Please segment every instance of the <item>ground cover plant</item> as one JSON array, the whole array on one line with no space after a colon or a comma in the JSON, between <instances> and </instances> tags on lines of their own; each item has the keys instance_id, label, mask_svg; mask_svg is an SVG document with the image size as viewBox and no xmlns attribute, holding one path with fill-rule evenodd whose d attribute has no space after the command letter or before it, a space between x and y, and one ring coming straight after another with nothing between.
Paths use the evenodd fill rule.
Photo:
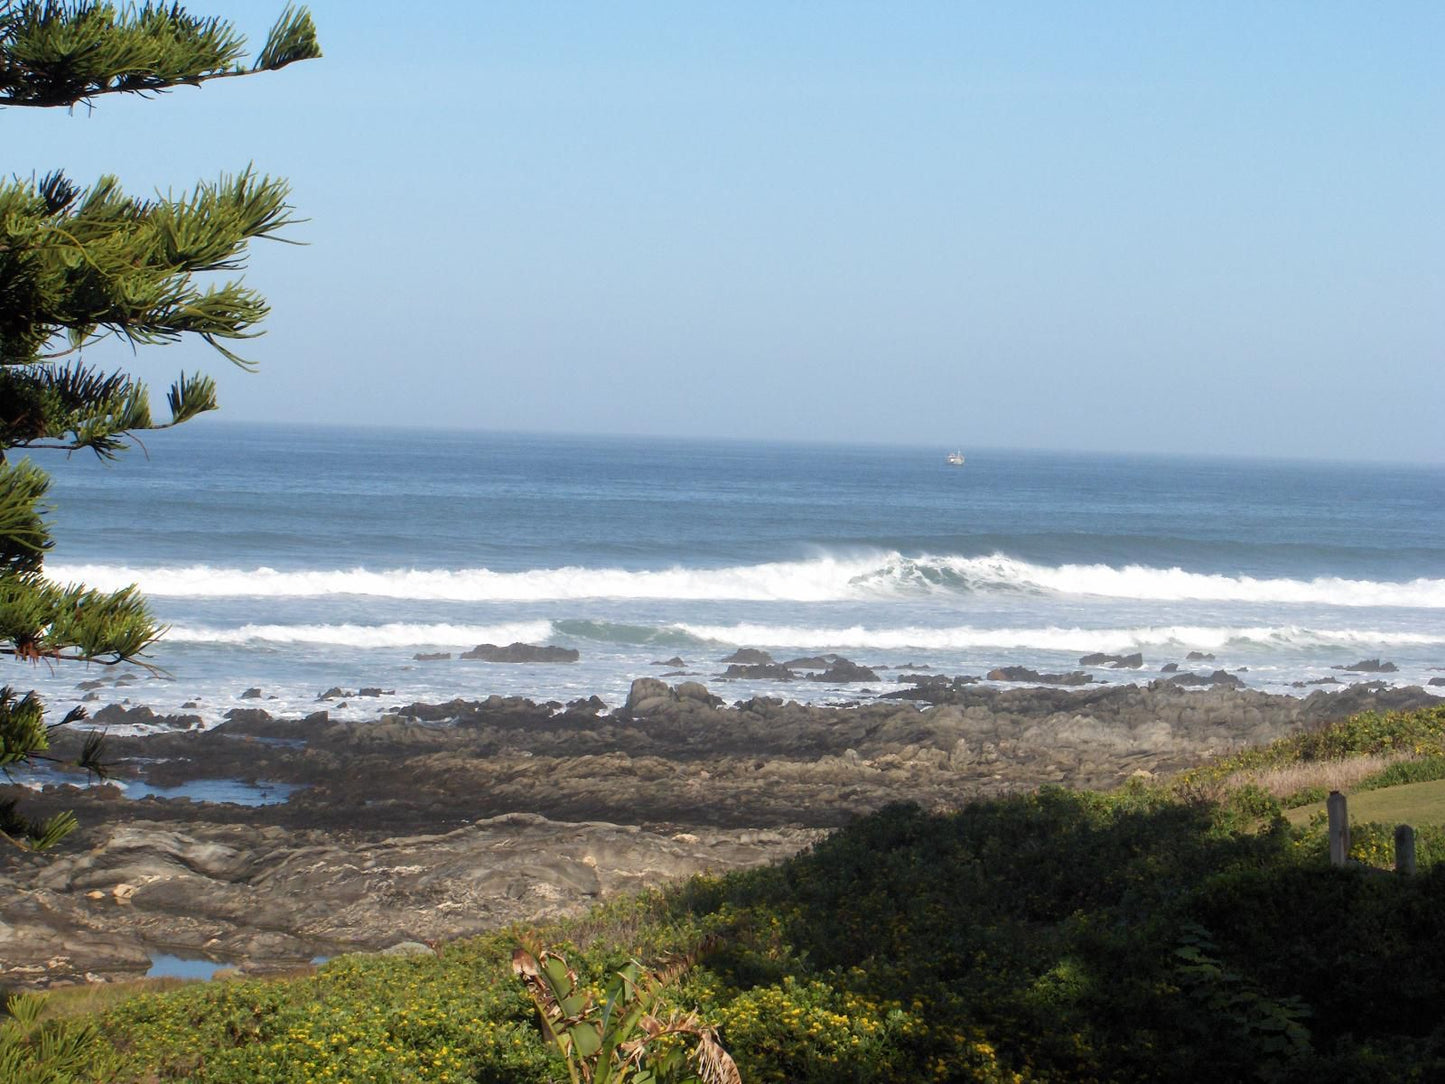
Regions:
<instances>
[{"instance_id":1,"label":"ground cover plant","mask_svg":"<svg viewBox=\"0 0 1445 1084\"><path fill-rule=\"evenodd\" d=\"M543 1032L536 1003L511 969L519 943L563 953L579 994L601 1005L620 970L687 957L692 965L655 991L654 1017L686 1019L716 1035L746 1081L1141 1081L1215 1079L1280 1081L1425 1080L1445 1078L1445 864L1436 845L1421 849L1421 873L1407 877L1365 867L1389 864L1382 845L1394 826L1356 825L1352 868L1331 868L1322 823L1288 824L1282 800L1243 778L1217 786L1245 766L1403 750L1418 761L1437 756L1445 710L1356 718L1168 781L1137 781L1108 795L1051 788L938 813L904 805L882 809L779 866L615 901L571 922L501 931L418 958L342 956L309 975L280 981L217 981L128 999L93 1017L111 1051L89 1069L47 1079L247 1081L562 1081L573 1071ZM694 1072L679 1056L673 1080Z\"/></svg>"}]
</instances>

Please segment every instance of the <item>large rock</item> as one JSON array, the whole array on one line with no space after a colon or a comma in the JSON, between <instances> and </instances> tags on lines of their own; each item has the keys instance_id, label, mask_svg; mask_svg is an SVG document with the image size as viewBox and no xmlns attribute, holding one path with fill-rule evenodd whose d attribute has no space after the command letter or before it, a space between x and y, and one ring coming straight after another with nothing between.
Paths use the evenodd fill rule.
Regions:
<instances>
[{"instance_id":1,"label":"large rock","mask_svg":"<svg viewBox=\"0 0 1445 1084\"><path fill-rule=\"evenodd\" d=\"M671 687L657 678L644 677L636 679L632 682L624 708L625 713L635 716L647 715L676 703L677 697Z\"/></svg>"},{"instance_id":2,"label":"large rock","mask_svg":"<svg viewBox=\"0 0 1445 1084\"><path fill-rule=\"evenodd\" d=\"M1372 673L1394 673L1398 671L1398 667L1392 662L1383 662L1378 658L1361 660L1351 665L1340 665L1332 666L1331 669L1349 672Z\"/></svg>"},{"instance_id":3,"label":"large rock","mask_svg":"<svg viewBox=\"0 0 1445 1084\"><path fill-rule=\"evenodd\" d=\"M744 665L768 665L774 662L773 658L768 652L757 649L747 648L741 648L720 661L724 663Z\"/></svg>"},{"instance_id":4,"label":"large rock","mask_svg":"<svg viewBox=\"0 0 1445 1084\"><path fill-rule=\"evenodd\" d=\"M730 681L735 679L789 681L796 680L797 675L785 666L775 663L761 663L757 664L731 664L721 677Z\"/></svg>"},{"instance_id":5,"label":"large rock","mask_svg":"<svg viewBox=\"0 0 1445 1084\"><path fill-rule=\"evenodd\" d=\"M1096 667L1107 666L1116 669L1128 668L1133 669L1141 668L1143 664L1143 658L1142 653L1135 653L1128 655L1097 653L1093 653L1080 658L1079 665Z\"/></svg>"},{"instance_id":6,"label":"large rock","mask_svg":"<svg viewBox=\"0 0 1445 1084\"><path fill-rule=\"evenodd\" d=\"M551 645L532 645L516 642L503 647L491 644L482 644L460 655L459 659L499 663L570 663L579 661L580 655L577 650Z\"/></svg>"},{"instance_id":7,"label":"large rock","mask_svg":"<svg viewBox=\"0 0 1445 1084\"><path fill-rule=\"evenodd\" d=\"M1071 685L1079 685L1091 683L1094 679L1081 671L1074 671L1067 674L1046 674L1021 666L1005 666L989 671L986 680L1012 682L1032 682L1046 684Z\"/></svg>"},{"instance_id":8,"label":"large rock","mask_svg":"<svg viewBox=\"0 0 1445 1084\"><path fill-rule=\"evenodd\" d=\"M1210 674L1180 673L1167 679L1162 680L1175 685L1186 687L1209 686L1222 686L1234 688L1244 688L1244 683L1239 677L1222 670L1216 670Z\"/></svg>"},{"instance_id":9,"label":"large rock","mask_svg":"<svg viewBox=\"0 0 1445 1084\"><path fill-rule=\"evenodd\" d=\"M821 682L842 683L875 682L879 680L878 675L870 668L852 662L845 658L839 658L823 672L810 675L810 679Z\"/></svg>"}]
</instances>

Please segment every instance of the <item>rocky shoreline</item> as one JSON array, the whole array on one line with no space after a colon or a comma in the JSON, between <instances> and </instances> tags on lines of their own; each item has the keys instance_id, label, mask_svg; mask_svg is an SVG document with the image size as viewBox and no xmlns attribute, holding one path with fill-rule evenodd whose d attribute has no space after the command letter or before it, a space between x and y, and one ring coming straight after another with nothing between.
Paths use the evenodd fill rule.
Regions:
<instances>
[{"instance_id":1,"label":"rocky shoreline","mask_svg":"<svg viewBox=\"0 0 1445 1084\"><path fill-rule=\"evenodd\" d=\"M1000 688L932 675L891 696L848 707L820 707L761 697L727 707L699 683L638 679L626 703L612 710L595 697L565 705L510 698L387 706L372 723L337 722L321 710L303 719L274 719L262 708L237 709L224 724L203 732L178 718L165 733L109 740L108 750L120 776L162 785L225 778L295 786L287 801L254 806L124 796L116 787L51 786L39 793L0 786L0 799L19 795L31 816L73 808L83 827L50 856L10 853L0 860L0 984L24 987L140 976L155 950L227 960L253 971L288 966L322 955L454 938L514 921L576 912L606 896L707 870L726 871L778 860L859 815L900 799L938 807L1049 783L1085 788L1111 787L1135 774L1174 771L1230 750L1369 709L1406 708L1440 702L1424 690L1363 684L1291 698L1213 682L1200 689L1177 683Z\"/></svg>"}]
</instances>

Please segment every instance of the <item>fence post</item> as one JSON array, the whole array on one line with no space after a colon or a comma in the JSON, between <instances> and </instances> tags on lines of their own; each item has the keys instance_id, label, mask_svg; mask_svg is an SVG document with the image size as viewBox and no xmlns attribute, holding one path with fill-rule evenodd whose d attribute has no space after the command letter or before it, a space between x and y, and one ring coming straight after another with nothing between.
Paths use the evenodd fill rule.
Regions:
<instances>
[{"instance_id":1,"label":"fence post","mask_svg":"<svg viewBox=\"0 0 1445 1084\"><path fill-rule=\"evenodd\" d=\"M1396 827L1394 835L1395 845L1395 869L1397 873L1406 874L1414 874L1416 870L1415 831L1411 825L1401 824Z\"/></svg>"},{"instance_id":2,"label":"fence post","mask_svg":"<svg viewBox=\"0 0 1445 1084\"><path fill-rule=\"evenodd\" d=\"M1327 800L1330 860L1332 865L1342 867L1346 864L1350 845L1350 836L1346 798L1340 791L1332 791Z\"/></svg>"}]
</instances>

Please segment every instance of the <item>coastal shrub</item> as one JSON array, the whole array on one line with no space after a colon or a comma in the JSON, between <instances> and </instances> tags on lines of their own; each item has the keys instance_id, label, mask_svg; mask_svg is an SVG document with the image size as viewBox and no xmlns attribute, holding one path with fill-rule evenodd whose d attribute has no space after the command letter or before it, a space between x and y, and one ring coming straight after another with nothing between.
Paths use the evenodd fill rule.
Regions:
<instances>
[{"instance_id":1,"label":"coastal shrub","mask_svg":"<svg viewBox=\"0 0 1445 1084\"><path fill-rule=\"evenodd\" d=\"M544 950L535 955L522 947L512 953L512 968L533 1000L543 1036L564 1058L572 1082L594 1084L665 1084L741 1084L736 1065L718 1041L716 1029L688 1011L667 1011L663 998L664 988L695 963L696 955L672 959L653 971L632 960L608 976L606 987L599 993L584 983L559 952Z\"/></svg>"},{"instance_id":2,"label":"coastal shrub","mask_svg":"<svg viewBox=\"0 0 1445 1084\"><path fill-rule=\"evenodd\" d=\"M1371 790L1412 783L1437 781L1445 778L1445 755L1433 754L1396 762L1378 773L1368 777L1355 786L1354 790Z\"/></svg>"},{"instance_id":3,"label":"coastal shrub","mask_svg":"<svg viewBox=\"0 0 1445 1084\"><path fill-rule=\"evenodd\" d=\"M441 1082L456 1084L481 1080L540 1082L549 1079L554 1061L532 1026L532 1005L522 990L511 980L503 946L490 938L478 944L464 943L444 959L343 956L321 967L314 976L289 980L212 982L161 995L144 995L111 1010L102 1020L125 1063L120 1080L181 1079L210 1082L272 1081Z\"/></svg>"},{"instance_id":4,"label":"coastal shrub","mask_svg":"<svg viewBox=\"0 0 1445 1084\"><path fill-rule=\"evenodd\" d=\"M280 1081L315 1079L539 1082L566 1078L567 1064L540 1038L536 1008L510 973L510 952L518 942L558 945L588 996L604 1000L608 978L633 958L657 961L708 938L717 946L667 990L663 1009L710 1023L748 1081L1193 1081L1205 1065L1218 1079L1310 1082L1355 1079L1445 1079L1445 907L1445 829L1419 826L1417 877L1329 866L1323 817L1297 828L1282 820L1279 800L1261 786L1196 787L1137 780L1108 795L1051 788L968 805L946 815L899 804L862 818L785 863L608 902L583 917L454 943L437 959L339 958L312 977L273 983L214 983L123 1003L101 1018L125 1065L117 1080ZM1440 712L1386 714L1321 747L1425 748ZM1356 825L1352 858L1389 866L1394 826Z\"/></svg>"},{"instance_id":5,"label":"coastal shrub","mask_svg":"<svg viewBox=\"0 0 1445 1084\"><path fill-rule=\"evenodd\" d=\"M104 1080L113 1068L113 1059L93 1020L57 1018L50 1013L44 995L17 995L6 999L0 1023L0 1080L10 1084L78 1084L82 1081Z\"/></svg>"}]
</instances>

